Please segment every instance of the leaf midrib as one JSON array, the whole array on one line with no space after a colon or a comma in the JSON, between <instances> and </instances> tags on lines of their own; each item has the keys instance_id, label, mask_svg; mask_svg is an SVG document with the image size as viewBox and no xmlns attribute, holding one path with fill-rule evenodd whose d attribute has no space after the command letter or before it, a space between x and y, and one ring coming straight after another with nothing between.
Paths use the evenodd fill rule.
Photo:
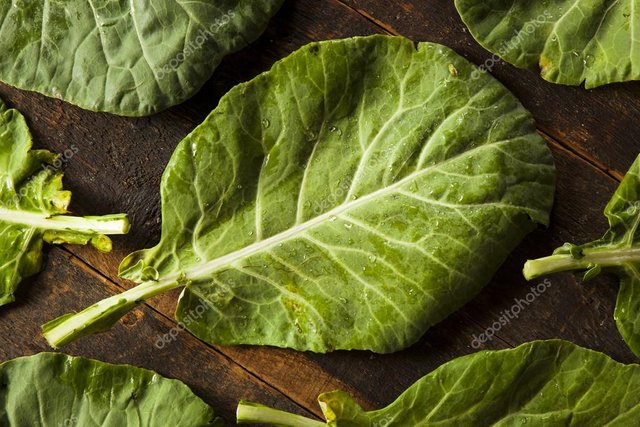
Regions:
<instances>
[{"instance_id":1,"label":"leaf midrib","mask_svg":"<svg viewBox=\"0 0 640 427\"><path fill-rule=\"evenodd\" d=\"M379 189L359 198L340 205L322 214L263 240L251 244L243 248L229 253L222 256L177 272L166 275L155 282L160 285L165 285L172 282L187 280L194 280L206 277L224 267L232 264L237 261L276 245L298 235L311 228L356 207L388 194L392 194L398 189L404 185L447 164L481 150L495 147L500 144L511 142L517 137L507 139L475 147L470 150L460 153L441 162L412 173L391 185Z\"/></svg>"}]
</instances>

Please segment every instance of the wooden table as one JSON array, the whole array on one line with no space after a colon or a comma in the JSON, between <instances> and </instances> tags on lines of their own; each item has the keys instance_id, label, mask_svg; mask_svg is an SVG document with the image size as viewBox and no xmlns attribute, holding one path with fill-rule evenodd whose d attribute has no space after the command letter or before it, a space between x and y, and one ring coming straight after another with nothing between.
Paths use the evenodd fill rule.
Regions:
<instances>
[{"instance_id":1,"label":"wooden table","mask_svg":"<svg viewBox=\"0 0 640 427\"><path fill-rule=\"evenodd\" d=\"M209 346L185 332L161 350L153 346L156 339L176 325L173 316L177 293L157 297L128 315L109 332L81 340L65 348L65 352L117 363L127 363L155 370L165 376L182 379L229 421L233 420L238 399L249 399L304 414L321 414L315 400L319 393L336 389L350 391L366 409L386 405L413 382L446 361L472 352L473 335L479 335L531 289L520 273L524 260L545 255L565 241L584 242L598 237L607 229L602 209L640 149L640 83L616 84L594 90L553 85L540 79L536 71L521 70L500 62L492 72L534 113L539 130L553 150L558 171L557 199L550 229L533 232L509 258L493 280L475 300L431 330L412 348L385 356L364 352L337 352L323 356L273 348ZM268 68L277 60L310 41L380 33L400 34L415 40L444 43L477 64L491 57L471 38L459 18L451 0L289 0L273 20L265 34L252 46L227 58L199 94L186 103L149 118L132 119L88 112L60 101L0 85L0 97L26 115L37 145L59 153L75 144L79 151L66 163L66 187L74 192L73 210L80 214L129 213L134 226L129 236L115 239L115 250L106 256L88 248L68 246L49 248L46 270L22 286L16 302L0 311L0 360L50 350L39 332L40 324L68 311L76 311L133 285L116 277L118 263L127 253L156 244L160 230L159 186L161 174L176 144L205 118L228 89ZM618 285L614 279L605 275L583 285L570 275L552 276L551 287L520 313L519 318L503 326L494 338L481 347L494 349L511 347L530 340L560 337L605 352L623 363L637 361L618 335L612 316Z\"/></svg>"}]
</instances>

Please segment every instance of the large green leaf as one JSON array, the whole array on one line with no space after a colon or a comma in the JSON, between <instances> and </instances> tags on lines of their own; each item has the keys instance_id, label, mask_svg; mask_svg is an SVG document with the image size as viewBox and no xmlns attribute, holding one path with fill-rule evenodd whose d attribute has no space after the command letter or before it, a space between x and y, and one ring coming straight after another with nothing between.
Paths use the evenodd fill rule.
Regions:
<instances>
[{"instance_id":1,"label":"large green leaf","mask_svg":"<svg viewBox=\"0 0 640 427\"><path fill-rule=\"evenodd\" d=\"M62 175L61 168L65 160L69 160L79 150L74 144L68 149L64 159L46 150L31 150L32 138L24 118L17 110L7 108L0 99L0 306L13 301L15 290L22 279L40 271L42 264L42 241L53 243L91 244L105 253L111 250L111 241L105 234L125 234L130 226L125 214L82 218L64 215L70 202L71 192L62 190Z\"/></svg>"},{"instance_id":2,"label":"large green leaf","mask_svg":"<svg viewBox=\"0 0 640 427\"><path fill-rule=\"evenodd\" d=\"M551 82L570 85L579 85L584 82L588 89L609 83L640 79L640 2L636 0L619 1L607 0L553 0L549 1L513 0L456 0L455 4L463 20L476 40L484 47L506 61L519 67L540 67L542 77Z\"/></svg>"},{"instance_id":3,"label":"large green leaf","mask_svg":"<svg viewBox=\"0 0 640 427\"><path fill-rule=\"evenodd\" d=\"M113 365L93 360L56 353L41 353L33 356L14 359L0 364L0 425L18 427L111 426L115 427L128 426L165 426L196 427L222 424L214 415L213 410L180 381L165 378L151 371L126 365Z\"/></svg>"},{"instance_id":4,"label":"large green leaf","mask_svg":"<svg viewBox=\"0 0 640 427\"><path fill-rule=\"evenodd\" d=\"M35 91L70 102L86 109L130 116L149 115L184 101L194 95L210 77L224 56L245 46L260 34L284 0L212 0L195 2L182 0L131 0L121 1L99 0L33 1L16 0L0 2L0 80L22 89Z\"/></svg>"},{"instance_id":5,"label":"large green leaf","mask_svg":"<svg viewBox=\"0 0 640 427\"><path fill-rule=\"evenodd\" d=\"M532 118L512 94L488 75L471 80L475 67L446 47L429 43L414 44L403 38L375 36L309 44L274 66L272 70L231 90L201 126L179 144L162 178L162 239L156 247L131 254L121 265L121 275L143 284L132 290L45 326L45 337L56 346L88 333L106 328L139 301L169 289L184 286L176 318L202 340L221 344L261 344L324 352L336 349L368 349L389 353L412 344L429 328L468 301L486 284L507 255L535 225L547 222L554 191L554 170L550 150L536 132Z\"/></svg>"},{"instance_id":6,"label":"large green leaf","mask_svg":"<svg viewBox=\"0 0 640 427\"><path fill-rule=\"evenodd\" d=\"M603 270L611 271L620 278L620 287L614 315L617 326L623 338L635 354L640 357L640 183L640 155L629 170L604 211L609 223L609 229L601 239L582 245L566 244L555 250L552 256L526 262L523 273L528 280L547 274L565 271L585 271L584 280L593 278Z\"/></svg>"},{"instance_id":7,"label":"large green leaf","mask_svg":"<svg viewBox=\"0 0 640 427\"><path fill-rule=\"evenodd\" d=\"M297 427L337 427L494 426L615 426L624 427L637 425L640 414L640 366L620 364L601 353L585 349L565 341L551 340L526 343L514 349L498 351L484 351L459 358L445 364L416 382L392 403L383 409L366 412L344 392L337 391L320 395L319 402L327 422L319 422L247 402L241 402L238 408L238 422Z\"/></svg>"}]
</instances>

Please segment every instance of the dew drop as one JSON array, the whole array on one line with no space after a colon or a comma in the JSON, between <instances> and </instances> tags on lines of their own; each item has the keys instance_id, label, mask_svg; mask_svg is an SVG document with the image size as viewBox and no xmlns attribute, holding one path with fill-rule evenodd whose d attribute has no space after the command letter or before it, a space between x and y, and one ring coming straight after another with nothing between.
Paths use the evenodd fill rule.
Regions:
<instances>
[{"instance_id":1,"label":"dew drop","mask_svg":"<svg viewBox=\"0 0 640 427\"><path fill-rule=\"evenodd\" d=\"M261 124L262 122L262 127L266 129L270 127L270 123L271 124L269 120L265 118L266 119L262 119Z\"/></svg>"},{"instance_id":2,"label":"dew drop","mask_svg":"<svg viewBox=\"0 0 640 427\"><path fill-rule=\"evenodd\" d=\"M344 223L344 227L348 229L351 229L353 225L350 223Z\"/></svg>"},{"instance_id":3,"label":"dew drop","mask_svg":"<svg viewBox=\"0 0 640 427\"><path fill-rule=\"evenodd\" d=\"M336 221L337 217L334 215L333 215L329 217L329 221L332 222Z\"/></svg>"},{"instance_id":4,"label":"dew drop","mask_svg":"<svg viewBox=\"0 0 640 427\"><path fill-rule=\"evenodd\" d=\"M583 61L585 66L587 67L591 67L594 63L595 62L595 58L593 55L587 54L584 59Z\"/></svg>"}]
</instances>

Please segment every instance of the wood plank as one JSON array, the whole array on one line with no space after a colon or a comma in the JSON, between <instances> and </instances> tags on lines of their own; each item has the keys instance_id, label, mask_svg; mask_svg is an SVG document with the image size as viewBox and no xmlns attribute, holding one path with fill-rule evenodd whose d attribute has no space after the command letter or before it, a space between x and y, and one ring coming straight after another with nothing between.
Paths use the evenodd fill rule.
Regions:
<instances>
[{"instance_id":1,"label":"wood plank","mask_svg":"<svg viewBox=\"0 0 640 427\"><path fill-rule=\"evenodd\" d=\"M237 401L243 399L262 401L300 413L306 414L287 397L251 374L227 357L211 349L189 334L182 332L161 350L155 344L158 338L176 325L147 307L143 307L127 315L124 320L109 331L92 340L82 340L65 347L64 353L94 358L107 362L129 364L153 370L167 377L180 379L192 388L194 392L214 407L217 413L227 420L234 420ZM18 302L4 308L0 313L0 361L50 350L40 334L40 325L58 315L78 307L88 305L119 290L99 275L86 270L77 258L62 249L55 248L49 252L46 270L23 286L18 295Z\"/></svg>"}]
</instances>

